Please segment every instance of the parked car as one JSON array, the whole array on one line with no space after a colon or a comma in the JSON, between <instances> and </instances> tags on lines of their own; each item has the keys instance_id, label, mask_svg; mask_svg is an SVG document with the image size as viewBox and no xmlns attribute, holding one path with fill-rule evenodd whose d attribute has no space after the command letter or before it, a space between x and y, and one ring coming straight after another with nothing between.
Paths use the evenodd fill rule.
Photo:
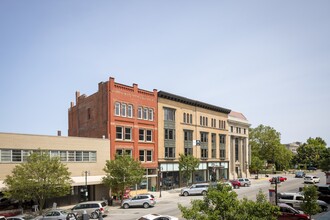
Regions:
<instances>
[{"instance_id":1,"label":"parked car","mask_svg":"<svg viewBox=\"0 0 330 220\"><path fill-rule=\"evenodd\" d=\"M288 179L286 177L278 176L279 177L275 177L269 179L269 182L273 183L274 182L274 178L276 178L277 182L277 183L284 182Z\"/></svg>"},{"instance_id":2,"label":"parked car","mask_svg":"<svg viewBox=\"0 0 330 220\"><path fill-rule=\"evenodd\" d=\"M241 183L237 180L229 180L235 189L237 189L241 187Z\"/></svg>"},{"instance_id":3,"label":"parked car","mask_svg":"<svg viewBox=\"0 0 330 220\"><path fill-rule=\"evenodd\" d=\"M281 203L285 203L296 209L301 209L301 204L302 204L304 199L304 195L300 193L278 193L278 201ZM327 211L328 207L327 203L321 200L317 200L317 203L320 207L322 211Z\"/></svg>"},{"instance_id":4,"label":"parked car","mask_svg":"<svg viewBox=\"0 0 330 220\"><path fill-rule=\"evenodd\" d=\"M178 218L173 216L166 215L154 214L148 214L146 215L145 215L137 219L138 220L178 220Z\"/></svg>"},{"instance_id":5,"label":"parked car","mask_svg":"<svg viewBox=\"0 0 330 220\"><path fill-rule=\"evenodd\" d=\"M317 170L317 168L312 166L307 167L307 170L313 170L313 171Z\"/></svg>"},{"instance_id":6,"label":"parked car","mask_svg":"<svg viewBox=\"0 0 330 220\"><path fill-rule=\"evenodd\" d=\"M85 210L90 217L90 218L94 219L98 218L99 214L96 210L99 210L102 215L102 216L106 216L109 212L109 208L106 202L102 201L86 201L88 202L83 202L76 205L71 209L72 211L73 212L79 214L77 215L82 215Z\"/></svg>"},{"instance_id":7,"label":"parked car","mask_svg":"<svg viewBox=\"0 0 330 220\"><path fill-rule=\"evenodd\" d=\"M301 171L297 171L295 174L295 178L304 178L305 176L305 172Z\"/></svg>"},{"instance_id":8,"label":"parked car","mask_svg":"<svg viewBox=\"0 0 330 220\"><path fill-rule=\"evenodd\" d=\"M219 184L223 184L224 186L228 186L230 189L231 191L233 188L233 187L232 183L228 181L223 181L225 182L219 182Z\"/></svg>"},{"instance_id":9,"label":"parked car","mask_svg":"<svg viewBox=\"0 0 330 220\"><path fill-rule=\"evenodd\" d=\"M42 217L37 220L66 220L68 215L68 212L65 210L59 209L55 209L53 210L47 211ZM71 217L72 218L68 218L71 220L75 220L75 218Z\"/></svg>"},{"instance_id":10,"label":"parked car","mask_svg":"<svg viewBox=\"0 0 330 220\"><path fill-rule=\"evenodd\" d=\"M26 215L22 214L24 215L19 215L15 216L7 217L7 220L30 220L35 219L35 216L31 215Z\"/></svg>"},{"instance_id":11,"label":"parked car","mask_svg":"<svg viewBox=\"0 0 330 220\"><path fill-rule=\"evenodd\" d=\"M313 183L311 184L319 183L320 182L320 178L316 176L305 176L304 181L304 183Z\"/></svg>"},{"instance_id":12,"label":"parked car","mask_svg":"<svg viewBox=\"0 0 330 220\"><path fill-rule=\"evenodd\" d=\"M6 220L6 217L4 216L0 216L0 220Z\"/></svg>"},{"instance_id":13,"label":"parked car","mask_svg":"<svg viewBox=\"0 0 330 220\"><path fill-rule=\"evenodd\" d=\"M180 194L181 195L185 196L194 195L205 195L207 192L209 185L208 183L202 183L198 184L194 184L189 187L182 188Z\"/></svg>"},{"instance_id":14,"label":"parked car","mask_svg":"<svg viewBox=\"0 0 330 220\"><path fill-rule=\"evenodd\" d=\"M309 215L303 213L303 212L296 209L284 203L279 203L278 205L280 209L281 214L278 216L278 220L288 220L292 219L293 220L297 220L310 219Z\"/></svg>"},{"instance_id":15,"label":"parked car","mask_svg":"<svg viewBox=\"0 0 330 220\"><path fill-rule=\"evenodd\" d=\"M141 207L148 208L155 205L156 203L156 201L153 195L151 194L147 194L148 193L144 194L139 194L135 196L132 198L127 199L123 200L122 205L123 208L126 209L130 207Z\"/></svg>"},{"instance_id":16,"label":"parked car","mask_svg":"<svg viewBox=\"0 0 330 220\"><path fill-rule=\"evenodd\" d=\"M251 181L247 178L238 178L238 180L241 184L241 186L245 186L246 187L251 185Z\"/></svg>"},{"instance_id":17,"label":"parked car","mask_svg":"<svg viewBox=\"0 0 330 220\"><path fill-rule=\"evenodd\" d=\"M316 185L318 193L319 193L318 195L318 199L324 201L328 203L330 203L330 185L323 185L319 184L317 185Z\"/></svg>"}]
</instances>

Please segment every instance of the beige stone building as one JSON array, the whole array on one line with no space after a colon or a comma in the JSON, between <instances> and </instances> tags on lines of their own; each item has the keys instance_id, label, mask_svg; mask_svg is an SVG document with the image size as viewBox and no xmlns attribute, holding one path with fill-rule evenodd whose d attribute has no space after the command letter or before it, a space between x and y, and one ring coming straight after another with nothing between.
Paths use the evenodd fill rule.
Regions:
<instances>
[{"instance_id":1,"label":"beige stone building","mask_svg":"<svg viewBox=\"0 0 330 220\"><path fill-rule=\"evenodd\" d=\"M30 152L40 149L49 151L52 157L59 157L62 162L67 165L69 172L71 172L72 186L72 190L71 197L67 199L75 202L83 200L87 196L88 200L99 200L103 198L108 198L109 194L109 189L102 184L102 178L105 174L103 170L107 160L110 160L110 143L109 139L53 136L21 134L5 133L0 133L0 192L5 186L3 182L7 175L10 175L14 167L19 164L23 163L26 159Z\"/></svg>"},{"instance_id":2,"label":"beige stone building","mask_svg":"<svg viewBox=\"0 0 330 220\"><path fill-rule=\"evenodd\" d=\"M228 135L229 148L230 172L230 176L235 179L236 178L244 177L248 178L250 176L249 167L251 155L251 152L249 144L249 129L250 125L247 119L242 113L231 111L228 118L229 137Z\"/></svg>"},{"instance_id":3,"label":"beige stone building","mask_svg":"<svg viewBox=\"0 0 330 220\"><path fill-rule=\"evenodd\" d=\"M180 154L192 155L201 161L197 170L190 181L194 183L199 182L205 182L213 180L226 179L230 178L229 166L230 162L228 122L228 116L231 110L208 104L194 100L168 93L163 91L158 91L158 154L159 170L161 174L162 184L165 189L169 187L178 187L180 184L179 165L178 160Z\"/></svg>"}]
</instances>

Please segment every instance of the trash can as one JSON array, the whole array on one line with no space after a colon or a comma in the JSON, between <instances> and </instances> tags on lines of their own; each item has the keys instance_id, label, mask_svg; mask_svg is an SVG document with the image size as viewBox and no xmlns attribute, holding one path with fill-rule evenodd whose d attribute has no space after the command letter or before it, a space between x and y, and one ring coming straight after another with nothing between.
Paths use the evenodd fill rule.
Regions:
<instances>
[{"instance_id":1,"label":"trash can","mask_svg":"<svg viewBox=\"0 0 330 220\"><path fill-rule=\"evenodd\" d=\"M152 192L155 192L155 186L152 186L151 189Z\"/></svg>"}]
</instances>

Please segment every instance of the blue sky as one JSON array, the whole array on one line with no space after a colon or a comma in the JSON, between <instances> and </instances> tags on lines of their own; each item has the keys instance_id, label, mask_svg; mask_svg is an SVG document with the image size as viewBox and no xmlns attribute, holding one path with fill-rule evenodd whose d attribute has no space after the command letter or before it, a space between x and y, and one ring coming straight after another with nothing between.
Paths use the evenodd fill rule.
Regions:
<instances>
[{"instance_id":1,"label":"blue sky","mask_svg":"<svg viewBox=\"0 0 330 220\"><path fill-rule=\"evenodd\" d=\"M54 135L61 129L63 135L67 135L67 115L70 102L75 100L75 91L79 90L83 94L90 95L97 91L98 83L114 77L116 82L129 85L136 83L142 88L147 90L158 89L240 112L246 116L253 127L263 124L272 127L281 133L282 144L297 141L305 142L309 137L321 137L330 145L330 119L329 115L330 103L330 0L292 0L206 1L179 0L159 1L149 0L129 1L121 0L115 1L37 0L0 0L0 7L0 132Z\"/></svg>"}]
</instances>

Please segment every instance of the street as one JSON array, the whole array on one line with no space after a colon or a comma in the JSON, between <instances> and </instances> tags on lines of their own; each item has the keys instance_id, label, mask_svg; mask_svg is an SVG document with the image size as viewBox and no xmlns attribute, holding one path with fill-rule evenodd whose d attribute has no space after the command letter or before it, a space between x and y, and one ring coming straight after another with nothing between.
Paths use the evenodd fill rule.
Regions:
<instances>
[{"instance_id":1,"label":"street","mask_svg":"<svg viewBox=\"0 0 330 220\"><path fill-rule=\"evenodd\" d=\"M110 214L103 219L130 220L137 219L142 216L148 214L153 213L169 215L175 216L182 220L181 213L178 208L178 204L185 206L189 206L191 200L198 199L202 199L202 196L191 196L185 197L183 196L179 196L179 189L173 189L175 190L162 191L162 196L163 197L159 198L159 192L152 192L156 199L157 203L155 207L150 208L146 209L142 208L135 208L123 209L116 206L110 208ZM271 177L266 177L263 175L259 175L259 179L250 179L252 183L250 187L242 187L239 189L233 189L238 194L238 198L241 199L245 197L251 200L256 200L256 195L261 189L268 197L268 190L274 187L270 184L269 180ZM303 178L295 178L293 174L288 174L284 175L281 175L287 177L287 181L282 183L278 184L278 192L298 192L300 187L304 187ZM310 173L320 177L321 184L325 184L325 177L324 173L320 172Z\"/></svg>"}]
</instances>

